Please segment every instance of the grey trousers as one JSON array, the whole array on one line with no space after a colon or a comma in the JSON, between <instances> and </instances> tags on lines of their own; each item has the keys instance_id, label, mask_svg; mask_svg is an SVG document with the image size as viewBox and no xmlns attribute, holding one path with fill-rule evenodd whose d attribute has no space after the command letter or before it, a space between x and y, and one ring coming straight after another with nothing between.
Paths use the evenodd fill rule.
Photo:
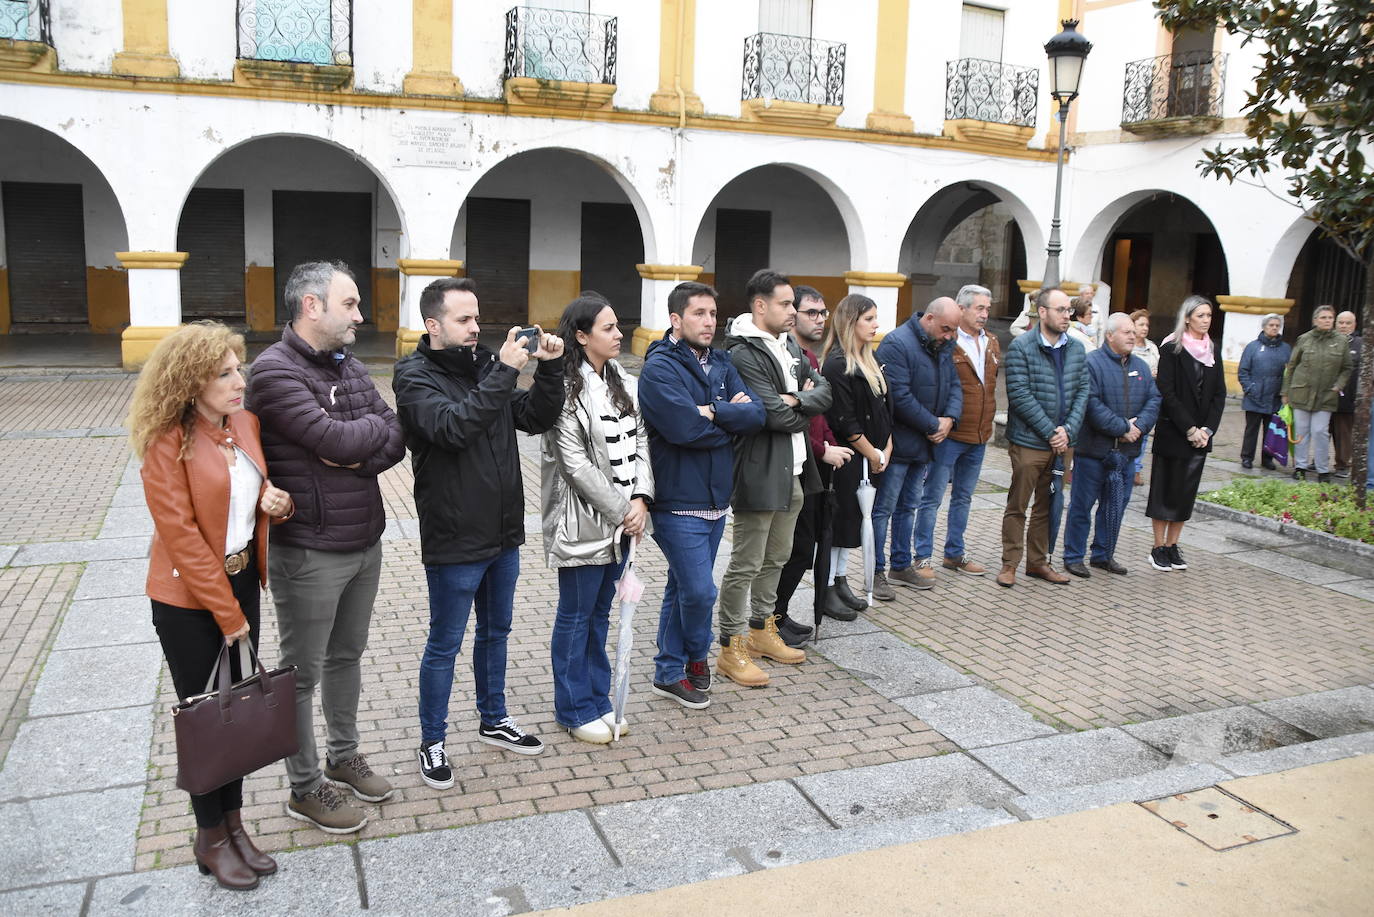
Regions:
<instances>
[{"instance_id":1,"label":"grey trousers","mask_svg":"<svg viewBox=\"0 0 1374 917\"><path fill-rule=\"evenodd\" d=\"M1293 412L1294 418L1294 435L1300 440L1295 447L1294 468L1310 470L1314 468L1320 474L1329 473L1330 423L1332 412L1326 411L1306 411L1294 408Z\"/></svg>"},{"instance_id":2,"label":"grey trousers","mask_svg":"<svg viewBox=\"0 0 1374 917\"><path fill-rule=\"evenodd\" d=\"M382 549L379 542L362 551L343 554L274 544L269 553L269 584L275 605L280 635L281 665L296 665L297 732L300 749L285 761L292 788L299 796L314 791L323 780L313 727L313 704L316 685L321 688L321 704L327 728L327 753L334 763L353 757L359 744L357 717L361 683L361 657L365 649L380 576Z\"/></svg>"},{"instance_id":3,"label":"grey trousers","mask_svg":"<svg viewBox=\"0 0 1374 917\"><path fill-rule=\"evenodd\" d=\"M788 510L773 512L734 512L730 561L721 583L718 615L720 632L723 637L746 633L751 620L760 624L775 613L780 575L791 554L796 524L804 499L800 476L794 477Z\"/></svg>"}]
</instances>

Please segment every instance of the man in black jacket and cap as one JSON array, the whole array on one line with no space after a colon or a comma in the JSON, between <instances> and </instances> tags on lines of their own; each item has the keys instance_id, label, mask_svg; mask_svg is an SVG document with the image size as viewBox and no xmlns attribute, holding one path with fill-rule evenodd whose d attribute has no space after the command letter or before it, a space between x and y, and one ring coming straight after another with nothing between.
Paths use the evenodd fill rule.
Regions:
<instances>
[{"instance_id":1,"label":"man in black jacket and cap","mask_svg":"<svg viewBox=\"0 0 1374 917\"><path fill-rule=\"evenodd\" d=\"M421 739L418 757L422 780L436 788L451 788L454 778L443 748L455 664L471 607L478 611L473 657L479 740L519 754L534 755L544 750L539 738L525 733L507 713L505 701L506 648L519 569L519 549L525 540L523 486L515 430L540 435L553 426L564 403L563 342L557 335L538 333L538 347L531 355L512 327L497 354L478 343L479 303L471 279L444 277L431 283L421 294L420 309L427 330L413 353L396 362L394 380L397 409L412 457L415 501L420 520L421 548L430 594L430 628L419 676ZM531 389L519 392L515 381L531 357L538 363Z\"/></svg>"}]
</instances>

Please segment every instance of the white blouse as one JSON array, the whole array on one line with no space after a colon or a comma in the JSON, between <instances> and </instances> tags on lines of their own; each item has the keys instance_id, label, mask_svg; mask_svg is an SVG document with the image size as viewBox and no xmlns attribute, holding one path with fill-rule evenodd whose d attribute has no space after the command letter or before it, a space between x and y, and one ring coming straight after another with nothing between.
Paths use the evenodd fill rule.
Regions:
<instances>
[{"instance_id":1,"label":"white blouse","mask_svg":"<svg viewBox=\"0 0 1374 917\"><path fill-rule=\"evenodd\" d=\"M256 510L262 483L262 474L243 450L235 446L236 462L229 468L231 487L225 550L225 555L230 556L243 550L248 544L254 533Z\"/></svg>"}]
</instances>

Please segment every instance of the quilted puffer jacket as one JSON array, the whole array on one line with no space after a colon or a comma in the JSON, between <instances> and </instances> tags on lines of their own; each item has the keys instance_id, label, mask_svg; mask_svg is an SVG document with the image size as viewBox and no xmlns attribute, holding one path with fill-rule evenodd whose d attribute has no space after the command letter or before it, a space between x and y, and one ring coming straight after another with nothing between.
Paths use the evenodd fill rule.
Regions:
<instances>
[{"instance_id":1,"label":"quilted puffer jacket","mask_svg":"<svg viewBox=\"0 0 1374 917\"><path fill-rule=\"evenodd\" d=\"M1075 444L1082 427L1089 389L1085 351L1081 345L1070 339L1064 344L1062 384L1057 374L1054 358L1036 326L1017 338L1008 346L1004 362L1004 371L1009 408L1006 435L1010 442L1029 448L1044 450L1061 417L1071 444Z\"/></svg>"}]
</instances>

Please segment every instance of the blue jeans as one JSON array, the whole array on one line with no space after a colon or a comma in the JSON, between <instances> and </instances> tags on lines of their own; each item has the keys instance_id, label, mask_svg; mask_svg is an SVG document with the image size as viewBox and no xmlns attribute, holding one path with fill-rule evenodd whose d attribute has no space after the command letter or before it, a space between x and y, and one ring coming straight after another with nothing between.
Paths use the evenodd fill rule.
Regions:
<instances>
[{"instance_id":1,"label":"blue jeans","mask_svg":"<svg viewBox=\"0 0 1374 917\"><path fill-rule=\"evenodd\" d=\"M726 519L709 520L663 512L652 512L654 538L667 560L669 569L660 613L654 681L659 684L674 684L685 678L685 667L688 662L707 660L712 640L713 611L717 595L713 572L717 552L725 527Z\"/></svg>"},{"instance_id":2,"label":"blue jeans","mask_svg":"<svg viewBox=\"0 0 1374 917\"><path fill-rule=\"evenodd\" d=\"M964 535L967 527L972 495L977 483L987 444L972 444L946 439L936 446L934 459L927 473L915 527L915 557L919 559L932 557L934 530L946 485L953 481L948 511L944 557L961 560L965 553Z\"/></svg>"},{"instance_id":3,"label":"blue jeans","mask_svg":"<svg viewBox=\"0 0 1374 917\"><path fill-rule=\"evenodd\" d=\"M1133 486L1133 462L1129 459L1123 462L1122 468L1115 472L1108 471L1102 459L1076 454L1073 466L1073 478L1064 536L1063 559L1065 564L1083 562L1091 520L1093 531L1091 560L1101 562L1109 561L1113 556L1120 529L1120 520L1130 499ZM1122 498L1117 509L1116 526L1107 526L1105 522L1108 510L1107 485L1109 474L1117 473L1122 478ZM1095 518L1091 518L1094 502L1097 506Z\"/></svg>"},{"instance_id":4,"label":"blue jeans","mask_svg":"<svg viewBox=\"0 0 1374 917\"><path fill-rule=\"evenodd\" d=\"M1131 464L1131 468L1133 475L1143 473L1143 457L1147 453L1150 433L1147 433L1140 438L1140 451L1136 456Z\"/></svg>"},{"instance_id":5,"label":"blue jeans","mask_svg":"<svg viewBox=\"0 0 1374 917\"><path fill-rule=\"evenodd\" d=\"M612 711L609 695L611 684L611 665L606 649L610 612L616 584L625 565L623 557L619 563L559 568L559 599L552 633L551 654L554 689L555 719L562 725L570 728L585 725Z\"/></svg>"},{"instance_id":6,"label":"blue jeans","mask_svg":"<svg viewBox=\"0 0 1374 917\"><path fill-rule=\"evenodd\" d=\"M912 565L911 549L916 510L921 497L922 483L931 462L905 462L893 460L885 470L878 484L872 520L875 548L875 571L883 571L887 567L885 553L890 520L892 533L891 567L895 570L906 569Z\"/></svg>"},{"instance_id":7,"label":"blue jeans","mask_svg":"<svg viewBox=\"0 0 1374 917\"><path fill-rule=\"evenodd\" d=\"M477 709L482 723L497 724L507 715L504 693L508 637L511 628L514 592L520 569L519 548L510 548L487 560L461 564L426 565L430 605L430 629L421 664L419 679L419 706L422 742L429 743L444 740L455 664L471 609L476 605L477 619L472 655Z\"/></svg>"}]
</instances>

